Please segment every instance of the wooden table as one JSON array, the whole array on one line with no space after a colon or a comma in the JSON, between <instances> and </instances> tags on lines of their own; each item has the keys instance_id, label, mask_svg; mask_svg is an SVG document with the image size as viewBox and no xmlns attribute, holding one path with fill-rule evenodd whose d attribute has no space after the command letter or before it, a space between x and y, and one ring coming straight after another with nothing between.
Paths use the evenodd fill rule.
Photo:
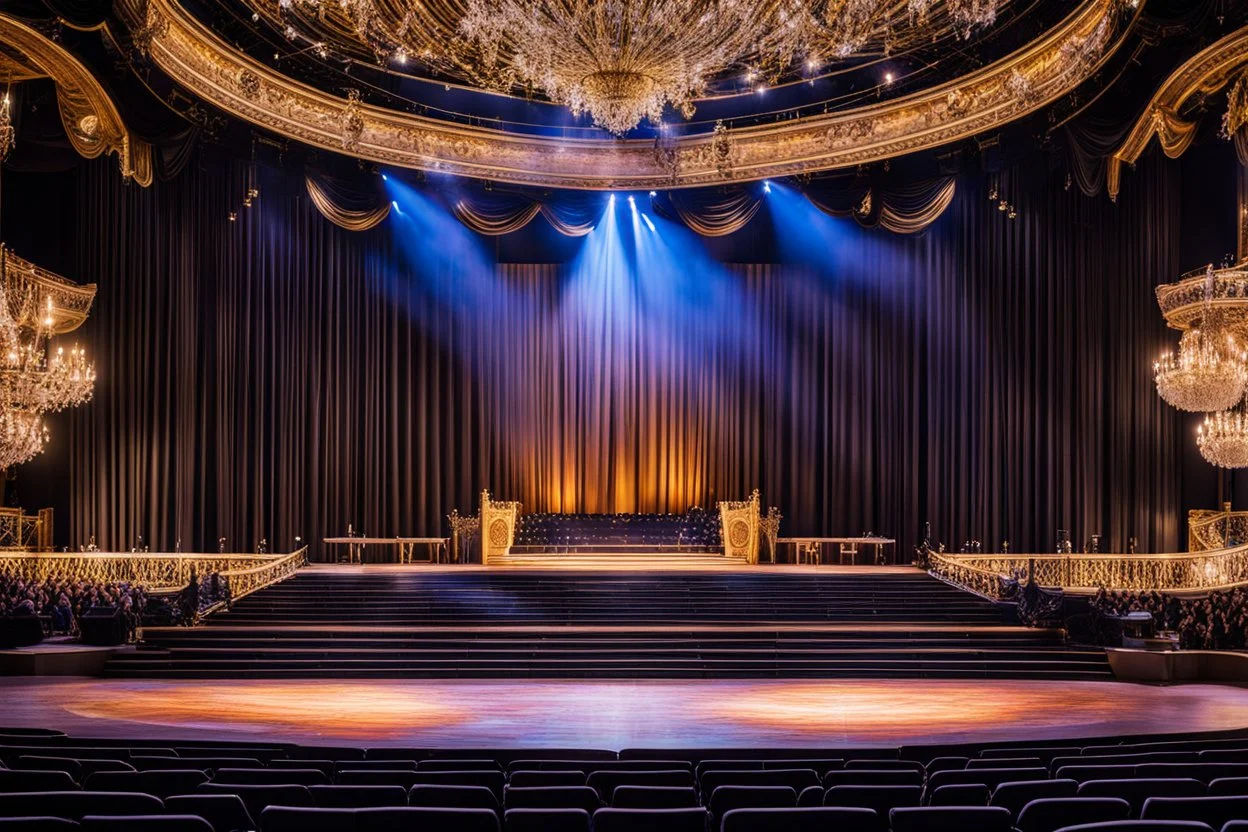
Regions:
<instances>
[{"instance_id":1,"label":"wooden table","mask_svg":"<svg viewBox=\"0 0 1248 832\"><path fill-rule=\"evenodd\" d=\"M417 562L412 558L416 545L425 545L429 547L429 560L420 562L439 563L446 548L448 539L439 537L399 537L387 538L351 536L324 538L323 543L330 545L348 545L348 563L362 563L363 548L368 545L392 545L397 547L398 564Z\"/></svg>"},{"instance_id":2,"label":"wooden table","mask_svg":"<svg viewBox=\"0 0 1248 832\"><path fill-rule=\"evenodd\" d=\"M867 537L795 537L777 538L776 544L791 544L795 546L796 562L800 564L806 562L818 565L822 562L821 552L824 545L837 545L837 563L844 565L845 555L849 555L850 565L854 565L860 547L875 546L873 563L884 566L883 547L896 544L894 539L875 536Z\"/></svg>"}]
</instances>

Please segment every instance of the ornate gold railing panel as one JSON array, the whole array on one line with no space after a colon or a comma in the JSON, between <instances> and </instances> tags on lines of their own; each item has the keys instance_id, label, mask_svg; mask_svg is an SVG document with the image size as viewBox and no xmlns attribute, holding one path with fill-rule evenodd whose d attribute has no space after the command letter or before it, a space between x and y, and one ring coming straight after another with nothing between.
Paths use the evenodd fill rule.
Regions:
<instances>
[{"instance_id":1,"label":"ornate gold railing panel","mask_svg":"<svg viewBox=\"0 0 1248 832\"><path fill-rule=\"evenodd\" d=\"M226 582L231 602L258 590L286 579L294 575L296 571L307 564L307 546L293 552L285 555L271 556L262 563L251 566L240 566L220 571L218 576Z\"/></svg>"},{"instance_id":2,"label":"ornate gold railing panel","mask_svg":"<svg viewBox=\"0 0 1248 832\"><path fill-rule=\"evenodd\" d=\"M673 138L669 147L656 147L654 140L601 140L523 135L492 128L464 125L365 104L353 97L334 95L288 77L228 44L174 0L126 0L117 6L161 70L210 104L265 129L312 146L381 163L532 186L606 190L694 187L858 166L969 138L1019 119L1070 93L1095 73L1122 41L1125 19L1135 14L1123 0L1083 0L1064 20L1011 55L953 81L877 104L741 129L727 129Z\"/></svg>"},{"instance_id":3,"label":"ornate gold railing panel","mask_svg":"<svg viewBox=\"0 0 1248 832\"><path fill-rule=\"evenodd\" d=\"M1188 548L1189 552L1201 552L1223 549L1241 542L1248 542L1248 512L1231 510L1230 503L1226 503L1222 510L1189 510L1189 535Z\"/></svg>"},{"instance_id":4,"label":"ornate gold railing panel","mask_svg":"<svg viewBox=\"0 0 1248 832\"><path fill-rule=\"evenodd\" d=\"M43 509L36 515L25 514L21 508L0 508L0 552L21 552L25 553L51 550L52 509Z\"/></svg>"},{"instance_id":5,"label":"ornate gold railing panel","mask_svg":"<svg viewBox=\"0 0 1248 832\"><path fill-rule=\"evenodd\" d=\"M1214 550L1172 554L1083 554L1061 555L1054 554L988 555L937 554L931 556L931 574L991 598L1002 598L1001 582L1012 578L1022 581L1033 580L1040 585L1075 590L1109 589L1113 590L1206 591L1225 588L1248 582L1248 544Z\"/></svg>"},{"instance_id":6,"label":"ornate gold railing panel","mask_svg":"<svg viewBox=\"0 0 1248 832\"><path fill-rule=\"evenodd\" d=\"M1206 314L1206 287L1209 282L1207 270L1202 268L1173 283L1159 285L1155 290L1159 307L1169 326L1179 330L1185 330L1199 323ZM1242 331L1248 328L1248 264L1242 264L1227 268L1213 270L1212 296L1207 302L1218 314L1219 320Z\"/></svg>"},{"instance_id":7,"label":"ornate gold railing panel","mask_svg":"<svg viewBox=\"0 0 1248 832\"><path fill-rule=\"evenodd\" d=\"M721 528L725 556L744 558L749 564L757 564L760 526L760 492L756 488L746 501L720 501L718 505L721 519Z\"/></svg>"},{"instance_id":8,"label":"ornate gold railing panel","mask_svg":"<svg viewBox=\"0 0 1248 832\"><path fill-rule=\"evenodd\" d=\"M64 578L110 583L132 583L142 585L155 592L179 589L187 585L193 571L201 580L216 572L228 580L234 597L250 592L288 576L306 561L306 547L293 553L272 555L226 554L82 553L30 553L0 552L0 573L16 574L35 579Z\"/></svg>"}]
</instances>

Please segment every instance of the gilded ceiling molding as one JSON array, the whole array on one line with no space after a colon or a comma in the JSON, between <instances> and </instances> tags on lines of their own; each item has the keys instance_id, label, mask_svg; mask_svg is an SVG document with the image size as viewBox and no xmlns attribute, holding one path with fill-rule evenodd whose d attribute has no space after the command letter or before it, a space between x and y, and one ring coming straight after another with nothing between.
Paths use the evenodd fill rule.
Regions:
<instances>
[{"instance_id":1,"label":"gilded ceiling molding","mask_svg":"<svg viewBox=\"0 0 1248 832\"><path fill-rule=\"evenodd\" d=\"M524 185L595 190L684 188L777 177L866 164L946 144L1001 127L1069 93L1096 71L1118 45L1127 7L1121 0L1082 0L1075 11L1044 36L1011 55L967 76L931 89L867 107L744 129L718 129L710 134L675 138L657 147L653 140L571 139L519 135L489 128L465 126L372 106L358 100L335 96L284 76L229 45L173 0L122 0L133 26L144 33L144 44L155 63L172 78L217 107L265 129L306 144L379 163Z\"/></svg>"},{"instance_id":2,"label":"gilded ceiling molding","mask_svg":"<svg viewBox=\"0 0 1248 832\"><path fill-rule=\"evenodd\" d=\"M146 187L152 183L152 157L150 145L130 133L110 97L89 70L64 48L33 28L10 16L0 14L0 46L3 50L1 65L23 68L23 79L47 77L55 81L61 119L70 143L79 154L86 158L95 158L105 153L116 153L122 174Z\"/></svg>"},{"instance_id":3,"label":"gilded ceiling molding","mask_svg":"<svg viewBox=\"0 0 1248 832\"><path fill-rule=\"evenodd\" d=\"M1248 65L1248 27L1244 27L1219 40L1191 58L1170 75L1157 91L1121 146L1109 159L1107 174L1109 195L1116 199L1120 189L1122 164L1133 165L1147 148L1153 136L1157 136L1164 152L1168 158L1178 158L1189 147L1195 136L1198 121L1185 119L1180 115L1187 102L1195 96L1211 95L1230 82L1238 69Z\"/></svg>"}]
</instances>

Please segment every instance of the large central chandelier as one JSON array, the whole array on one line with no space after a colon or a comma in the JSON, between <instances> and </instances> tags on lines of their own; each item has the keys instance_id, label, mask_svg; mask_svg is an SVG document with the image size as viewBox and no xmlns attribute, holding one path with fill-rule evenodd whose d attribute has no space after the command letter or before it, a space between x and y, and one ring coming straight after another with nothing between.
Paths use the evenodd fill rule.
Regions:
<instances>
[{"instance_id":1,"label":"large central chandelier","mask_svg":"<svg viewBox=\"0 0 1248 832\"><path fill-rule=\"evenodd\" d=\"M537 90L614 134L623 134L647 120L658 125L668 106L685 118L693 116L695 101L715 78L737 71L754 89L798 67L809 75L829 59L849 57L875 42L882 53L914 42L929 42L948 30L964 38L995 21L1001 0L259 0L275 3L289 38L308 38L319 55L327 49L320 35L328 18L345 19L357 38L371 48L379 60L405 63L410 59L457 72L486 87L508 92L518 89Z\"/></svg>"},{"instance_id":2,"label":"large central chandelier","mask_svg":"<svg viewBox=\"0 0 1248 832\"><path fill-rule=\"evenodd\" d=\"M1194 412L1210 412L1226 410L1242 399L1248 384L1248 355L1230 333L1213 326L1190 328L1182 334L1177 353L1166 353L1154 364L1155 382L1159 393L1166 402L1179 409Z\"/></svg>"}]
</instances>

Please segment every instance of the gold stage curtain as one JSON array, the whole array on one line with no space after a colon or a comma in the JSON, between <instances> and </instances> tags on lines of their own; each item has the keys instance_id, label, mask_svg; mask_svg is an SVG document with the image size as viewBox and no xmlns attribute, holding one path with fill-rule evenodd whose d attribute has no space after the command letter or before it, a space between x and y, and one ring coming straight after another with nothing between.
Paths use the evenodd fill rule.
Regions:
<instances>
[{"instance_id":1,"label":"gold stage curtain","mask_svg":"<svg viewBox=\"0 0 1248 832\"><path fill-rule=\"evenodd\" d=\"M832 188L816 183L803 190L804 195L818 209L832 216L841 217L852 216L861 226L869 228L879 227L899 234L913 234L923 231L944 213L956 195L956 179L949 177L898 185Z\"/></svg>"},{"instance_id":2,"label":"gold stage curtain","mask_svg":"<svg viewBox=\"0 0 1248 832\"><path fill-rule=\"evenodd\" d=\"M352 231L364 231L374 228L389 216L391 206L378 189L358 188L322 173L308 172L305 176L305 188L312 202L321 215L340 227Z\"/></svg>"},{"instance_id":3,"label":"gold stage curtain","mask_svg":"<svg viewBox=\"0 0 1248 832\"><path fill-rule=\"evenodd\" d=\"M486 198L472 198L464 196L456 199L452 207L454 215L468 228L478 233L491 236L507 234L520 230L541 213L542 206L536 201L517 195L490 195Z\"/></svg>"},{"instance_id":4,"label":"gold stage curtain","mask_svg":"<svg viewBox=\"0 0 1248 832\"><path fill-rule=\"evenodd\" d=\"M715 189L670 192L665 200L656 203L656 210L678 220L702 236L725 236L740 230L754 218L763 202L754 189L738 186L725 192ZM671 210L665 210L669 204Z\"/></svg>"}]
</instances>

